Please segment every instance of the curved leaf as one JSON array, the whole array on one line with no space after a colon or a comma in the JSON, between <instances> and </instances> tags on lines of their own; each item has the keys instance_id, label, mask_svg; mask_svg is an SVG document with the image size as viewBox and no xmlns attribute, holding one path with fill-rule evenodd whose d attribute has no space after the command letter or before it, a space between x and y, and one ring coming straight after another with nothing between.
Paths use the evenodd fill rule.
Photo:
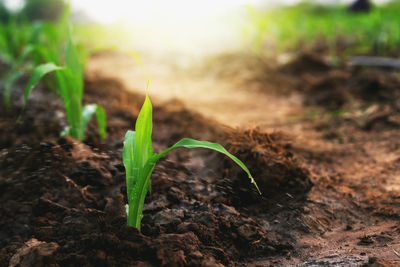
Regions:
<instances>
[{"instance_id":1,"label":"curved leaf","mask_svg":"<svg viewBox=\"0 0 400 267\"><path fill-rule=\"evenodd\" d=\"M261 192L257 184L252 176L250 172L243 162L233 155L228 152L224 147L219 144L206 141L200 141L192 139L186 138L184 138L171 147L158 154L155 154L153 158L153 163L155 164L159 159L170 151L176 148L184 147L187 148L205 148L217 151L229 157L247 173L250 180L254 185L260 194L261 194Z\"/></svg>"},{"instance_id":2,"label":"curved leaf","mask_svg":"<svg viewBox=\"0 0 400 267\"><path fill-rule=\"evenodd\" d=\"M33 72L29 80L25 90L24 99L24 107L31 92L41 79L47 74L54 71L61 70L64 68L57 66L53 63L45 63L47 64L42 64L36 67Z\"/></svg>"}]
</instances>

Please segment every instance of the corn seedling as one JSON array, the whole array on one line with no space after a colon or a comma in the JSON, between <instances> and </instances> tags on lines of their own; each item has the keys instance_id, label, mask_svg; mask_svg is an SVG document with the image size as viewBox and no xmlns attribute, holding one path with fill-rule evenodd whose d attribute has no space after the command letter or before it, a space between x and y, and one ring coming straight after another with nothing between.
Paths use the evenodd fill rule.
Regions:
<instances>
[{"instance_id":1,"label":"corn seedling","mask_svg":"<svg viewBox=\"0 0 400 267\"><path fill-rule=\"evenodd\" d=\"M151 187L150 178L157 161L171 150L182 147L187 148L205 148L217 151L229 157L245 171L260 194L261 193L255 181L250 172L243 162L231 154L223 147L219 144L205 141L201 141L185 138L181 140L171 147L157 154L153 152L152 142L151 138L152 132L152 106L147 93L145 100L136 122L135 131L129 131L126 133L123 150L123 161L126 171L126 177L128 204L126 205L127 221L128 225L140 229L141 225L142 213L146 194Z\"/></svg>"},{"instance_id":2,"label":"corn seedling","mask_svg":"<svg viewBox=\"0 0 400 267\"><path fill-rule=\"evenodd\" d=\"M56 64L62 64L59 61L61 48L65 48L67 42L68 34L67 35L69 12L69 6L66 7L61 18L57 23L49 22L37 21L33 23L28 22L25 18L14 15L6 22L0 25L0 59L9 65L9 70L0 77L0 82L2 83L5 106L9 111L10 107L10 96L13 85L23 74L31 72L34 67L43 63L52 62ZM57 94L56 86L50 79L46 79L47 86Z\"/></svg>"},{"instance_id":3,"label":"corn seedling","mask_svg":"<svg viewBox=\"0 0 400 267\"><path fill-rule=\"evenodd\" d=\"M82 108L83 86L83 75L84 69L81 56L79 55L76 47L69 36L66 48L65 53L57 53L52 50L38 49L44 59L49 60L50 63L39 64L34 70L29 80L25 90L24 103L25 104L31 92L41 79L48 73L54 72L56 93L62 97L69 125L61 134L71 136L79 140L83 140L87 124L90 118L95 114L98 122L100 136L104 139L106 136L106 116L103 108L95 104L89 104ZM61 63L64 63L64 67L60 67ZM65 58L64 62L61 61Z\"/></svg>"},{"instance_id":4,"label":"corn seedling","mask_svg":"<svg viewBox=\"0 0 400 267\"><path fill-rule=\"evenodd\" d=\"M13 84L31 67L28 63L26 59L34 50L34 44L37 40L39 35L39 23L30 24L22 22L17 22L15 18L12 18L8 23L0 25L0 56L1 60L7 63L9 67L7 71L2 75L0 79L3 89L3 93L5 105L8 110L10 109L10 97Z\"/></svg>"}]
</instances>

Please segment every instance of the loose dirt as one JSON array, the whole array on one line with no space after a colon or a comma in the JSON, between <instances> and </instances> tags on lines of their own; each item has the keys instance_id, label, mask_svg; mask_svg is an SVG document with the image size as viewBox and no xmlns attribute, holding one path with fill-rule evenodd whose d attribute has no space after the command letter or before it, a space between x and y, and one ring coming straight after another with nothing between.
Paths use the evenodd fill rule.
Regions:
<instances>
[{"instance_id":1,"label":"loose dirt","mask_svg":"<svg viewBox=\"0 0 400 267\"><path fill-rule=\"evenodd\" d=\"M391 96L399 92L397 75L379 71L376 79L366 70L350 70L346 67L334 68L313 58L313 67L300 74L287 64L284 71L274 63L253 65L257 72L224 68L225 72L238 72L234 77L222 76L218 66L200 71L158 70L151 82L151 92L154 96L154 145L157 152L184 137L220 142L245 162L253 173L263 192L262 196L258 195L246 176L223 156L204 150L182 150L173 152L158 164L152 177L152 194L147 197L144 212L142 232L126 226L124 207L126 200L125 174L121 157L125 130L132 129L144 98L141 81L146 77L122 55L104 54L93 58L88 69L85 103L95 102L104 106L108 116L107 141L99 140L95 121L90 122L85 142L79 142L67 137L58 137L65 124L62 102L44 88L35 89L20 121L15 121L21 110L21 98L24 81L13 91L13 111L7 112L1 105L0 122L3 130L0 138L0 266L172 266L398 266L400 262L400 164L399 104ZM316 95L316 91L343 91L341 98L327 97L328 104L306 99ZM362 73L367 79L360 78L353 73ZM315 65L327 67L315 71Z\"/></svg>"}]
</instances>

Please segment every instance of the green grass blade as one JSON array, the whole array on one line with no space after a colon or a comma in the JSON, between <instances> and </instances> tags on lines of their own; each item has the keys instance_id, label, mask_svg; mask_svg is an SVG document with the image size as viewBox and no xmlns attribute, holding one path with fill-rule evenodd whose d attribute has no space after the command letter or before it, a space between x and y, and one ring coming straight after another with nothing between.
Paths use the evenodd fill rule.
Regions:
<instances>
[{"instance_id":1,"label":"green grass blade","mask_svg":"<svg viewBox=\"0 0 400 267\"><path fill-rule=\"evenodd\" d=\"M6 79L4 89L4 98L6 109L9 110L11 106L11 90L14 83L22 76L22 72L18 71L16 71L8 76Z\"/></svg>"},{"instance_id":2,"label":"green grass blade","mask_svg":"<svg viewBox=\"0 0 400 267\"><path fill-rule=\"evenodd\" d=\"M38 66L34 69L26 87L24 97L24 107L31 92L41 79L47 74L54 71L61 70L64 68L57 66L53 63L45 63L47 64L42 64Z\"/></svg>"},{"instance_id":3,"label":"green grass blade","mask_svg":"<svg viewBox=\"0 0 400 267\"><path fill-rule=\"evenodd\" d=\"M99 129L99 133L101 138L104 139L106 138L106 115L104 109L96 104L89 104L84 107L82 111L82 119L83 123L82 130L82 136L84 136L88 122L93 115L96 114L96 117Z\"/></svg>"},{"instance_id":4,"label":"green grass blade","mask_svg":"<svg viewBox=\"0 0 400 267\"><path fill-rule=\"evenodd\" d=\"M184 138L171 147L158 154L154 155L153 160L154 164L163 156L173 149L182 147L189 148L205 148L217 151L229 157L247 173L250 180L258 190L259 194L261 194L261 192L257 184L252 176L250 172L243 162L233 155L228 152L224 147L219 144L205 141L200 141L192 139L186 138Z\"/></svg>"}]
</instances>

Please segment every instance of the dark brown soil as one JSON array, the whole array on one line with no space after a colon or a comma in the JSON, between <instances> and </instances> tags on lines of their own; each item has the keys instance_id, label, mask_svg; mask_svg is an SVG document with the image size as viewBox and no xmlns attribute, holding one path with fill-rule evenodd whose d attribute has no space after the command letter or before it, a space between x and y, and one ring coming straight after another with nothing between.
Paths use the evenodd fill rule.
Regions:
<instances>
[{"instance_id":1,"label":"dark brown soil","mask_svg":"<svg viewBox=\"0 0 400 267\"><path fill-rule=\"evenodd\" d=\"M270 214L263 212L265 207L275 206L278 200L268 197L272 189L288 214L299 214L307 192L311 189L310 173L295 160L284 138L276 134L270 135L259 130L239 131L225 128L185 108L182 103L174 101L154 108L154 145L156 150L160 150L184 137L189 137L221 142L246 161L254 170L265 196L259 196L245 176L221 156L207 151L176 151L158 164L152 177L152 193L146 200L141 233L126 225L124 206L126 202L124 170L121 159L123 138L126 131L133 128L137 114L144 97L126 92L117 81L98 78L94 81L86 81L86 103L96 102L104 106L108 117L108 139L102 142L97 135L95 121L90 122L85 142L79 142L68 137L57 137L65 124L62 102L43 88L36 89L30 98L21 120L17 122L16 118L21 111L20 89L14 90L13 110L7 113L2 106L1 121L3 131L0 136L0 212L2 216L0 222L0 266L150 266L229 266L252 259L272 255L284 255L292 249L295 237L283 230L271 232L276 210L272 208ZM294 217L286 222L286 227L296 229L296 221Z\"/></svg>"},{"instance_id":2,"label":"dark brown soil","mask_svg":"<svg viewBox=\"0 0 400 267\"><path fill-rule=\"evenodd\" d=\"M400 266L399 197L400 185L399 181L400 137L400 79L398 73L386 70L363 68L352 68L345 65L337 66L329 66L320 57L312 56L314 64L309 64L306 56L301 55L282 66L260 63L257 71L239 72L232 80L248 90L258 93L258 99L268 99L267 105L273 105L274 101L280 104L274 112L278 113L287 105L293 105L290 96L297 97L302 105L302 110L293 109L297 114L277 124L265 124L260 120L263 129L278 130L294 136L289 147L294 159L301 159L300 166L310 173L313 186L305 196L306 200L301 200L303 184L298 179L296 185L301 193L296 195L287 190L292 197L302 204L301 212L297 215L298 229L291 233L296 235L296 242L287 255L272 256L252 262L253 266ZM270 149L268 137L255 139L262 140L258 146L252 135L252 131L247 131L247 135L241 135L239 140L246 140L243 146L241 141L235 151L251 159L246 162L259 173L265 172L278 183L286 174L275 170L269 173L269 166L275 166L274 158L270 158L267 164L259 164L255 151ZM277 208L275 230L283 226L285 221L296 213L288 213ZM274 114L267 114L270 109L266 106L256 110L264 121ZM286 139L281 136L278 141L268 132L269 137L287 149ZM267 196L272 199L281 192L272 190ZM253 97L251 106L257 107L257 98ZM241 112L251 114L255 111L250 108ZM276 207L285 202L283 197ZM264 209L270 212L273 207L269 207ZM246 151L240 153L241 147ZM226 64L227 69L232 65ZM240 202L240 195L236 200ZM232 191L241 192L237 189Z\"/></svg>"},{"instance_id":3,"label":"dark brown soil","mask_svg":"<svg viewBox=\"0 0 400 267\"><path fill-rule=\"evenodd\" d=\"M319 116L306 116L296 120L288 120L278 125L235 129L222 125L189 109L183 102L176 100L154 105L154 119L153 144L157 152L185 137L219 142L245 162L253 174L263 193L259 196L243 172L223 156L207 150L176 150L159 162L152 175L152 194L146 198L141 232L127 226L124 208L126 201L125 173L121 156L125 131L133 129L144 95L127 92L121 82L90 73L86 82L85 103L99 103L105 107L108 119L107 140L99 140L95 121L90 121L85 142L79 142L68 137L58 137L66 123L62 102L44 88L35 89L20 120L16 120L21 111L23 79L13 93L13 110L7 113L0 101L0 124L3 130L0 134L0 266L314 266L400 266L400 130L399 80L396 74L378 70L351 69L345 66L333 67L315 57L302 56L281 68L259 60L248 60L253 69L262 66L254 76L225 68L223 77L236 76L231 82L250 83L248 88L256 88L260 99L268 98L270 102L298 93L305 114L317 111ZM259 111L265 118L270 115ZM338 112L347 109L346 115Z\"/></svg>"},{"instance_id":4,"label":"dark brown soil","mask_svg":"<svg viewBox=\"0 0 400 267\"><path fill-rule=\"evenodd\" d=\"M305 198L312 185L310 178L311 174L303 165L300 160L296 158L291 150L291 141L289 137L279 132L269 134L262 131L258 128L241 131L237 131L231 132L228 145L229 150L243 160L246 165L253 171L253 175L258 178L257 182L260 189L270 201L263 201L264 197L260 197L253 189L248 187L245 174L241 173L239 168L233 168L233 163L227 160L228 172L229 177L237 177L226 181L221 186L220 190L225 191L228 198L236 205L248 205L252 203L265 204L271 204L273 198L284 202L288 195L300 201Z\"/></svg>"},{"instance_id":5,"label":"dark brown soil","mask_svg":"<svg viewBox=\"0 0 400 267\"><path fill-rule=\"evenodd\" d=\"M213 67L208 65L207 73L216 73L217 77L224 79L229 79L239 83L241 87L279 96L288 96L294 94L300 94L306 107L312 107L326 111L346 110L363 107L373 104L396 104L400 96L400 76L398 72L385 69L354 67L349 66L344 62L336 66L330 64L326 58L314 52L304 52L292 57L290 61L284 64L279 64L275 58L260 58L248 55L246 60L241 56L235 59L233 55L223 57L224 67L217 65ZM238 68L240 61L244 69ZM217 56L214 60L221 60Z\"/></svg>"}]
</instances>

